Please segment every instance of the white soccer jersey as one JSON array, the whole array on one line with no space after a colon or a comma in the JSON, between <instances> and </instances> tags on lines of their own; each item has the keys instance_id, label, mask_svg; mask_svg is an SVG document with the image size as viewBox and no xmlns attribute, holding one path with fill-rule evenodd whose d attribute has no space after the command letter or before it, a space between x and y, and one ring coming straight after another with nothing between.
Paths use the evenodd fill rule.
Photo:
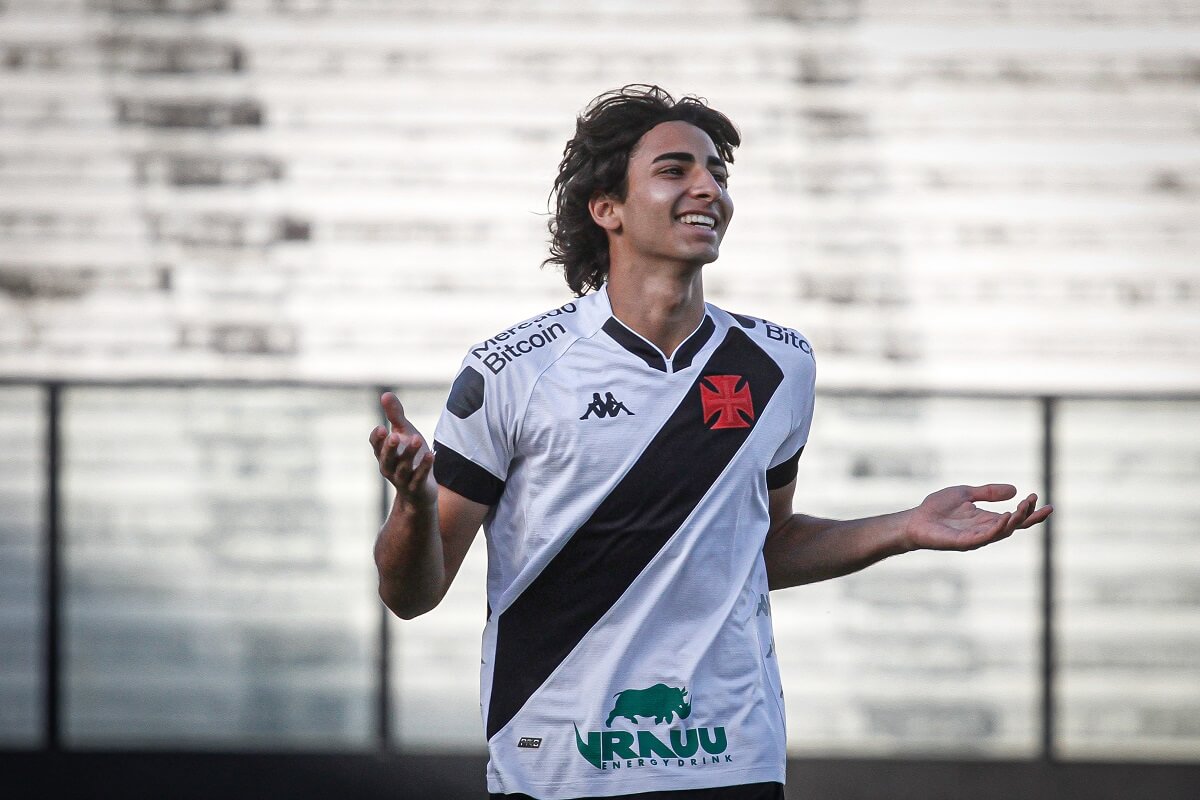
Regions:
<instances>
[{"instance_id":1,"label":"white soccer jersey","mask_svg":"<svg viewBox=\"0 0 1200 800\"><path fill-rule=\"evenodd\" d=\"M768 490L791 482L811 424L815 367L808 341L791 329L708 306L699 328L669 357L614 318L605 289L514 326L469 349L435 433L435 479L463 496L493 506L484 524L487 541L489 615L483 638L481 703L489 748L488 791L528 794L549 800L785 780L785 708L774 651L763 546L769 523Z\"/></svg>"}]
</instances>

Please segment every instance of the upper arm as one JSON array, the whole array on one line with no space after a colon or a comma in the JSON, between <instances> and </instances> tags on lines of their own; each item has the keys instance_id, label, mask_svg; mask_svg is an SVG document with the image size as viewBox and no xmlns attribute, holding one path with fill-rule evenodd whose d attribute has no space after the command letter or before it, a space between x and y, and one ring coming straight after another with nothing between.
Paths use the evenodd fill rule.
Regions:
<instances>
[{"instance_id":1,"label":"upper arm","mask_svg":"<svg viewBox=\"0 0 1200 800\"><path fill-rule=\"evenodd\" d=\"M793 501L796 483L795 478L784 486L768 491L770 525L763 549L763 556L768 578L768 585L770 589L780 588L781 584L777 577L781 572L786 570L788 550L785 544L786 536L780 536L793 516Z\"/></svg>"},{"instance_id":2,"label":"upper arm","mask_svg":"<svg viewBox=\"0 0 1200 800\"><path fill-rule=\"evenodd\" d=\"M433 473L438 486L438 519L443 547L446 588L456 575L483 521L502 495L512 454L514 407L507 394L469 363L472 357L468 356L455 380L436 429L433 445L435 453Z\"/></svg>"},{"instance_id":3,"label":"upper arm","mask_svg":"<svg viewBox=\"0 0 1200 800\"><path fill-rule=\"evenodd\" d=\"M443 485L438 486L438 521L442 541L445 577L443 592L448 589L457 574L476 535L491 507L466 498Z\"/></svg>"},{"instance_id":4,"label":"upper arm","mask_svg":"<svg viewBox=\"0 0 1200 800\"><path fill-rule=\"evenodd\" d=\"M796 481L794 477L790 482L781 487L769 490L768 497L770 525L768 535L768 539L785 523L793 516L793 503L796 486Z\"/></svg>"},{"instance_id":5,"label":"upper arm","mask_svg":"<svg viewBox=\"0 0 1200 800\"><path fill-rule=\"evenodd\" d=\"M768 538L774 535L793 515L793 501L797 484L798 464L808 442L813 416L815 377L815 363L810 348L796 350L796 360L791 363L788 381L792 418L791 427L785 439L781 442L766 471L770 523ZM793 336L795 341L808 342L799 334L787 328ZM807 357L799 356L802 351Z\"/></svg>"}]
</instances>

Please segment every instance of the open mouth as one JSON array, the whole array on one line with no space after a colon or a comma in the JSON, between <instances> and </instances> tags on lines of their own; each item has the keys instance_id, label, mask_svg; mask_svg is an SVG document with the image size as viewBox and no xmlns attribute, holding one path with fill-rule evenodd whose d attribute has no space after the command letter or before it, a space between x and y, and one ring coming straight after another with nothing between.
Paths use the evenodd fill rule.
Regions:
<instances>
[{"instance_id":1,"label":"open mouth","mask_svg":"<svg viewBox=\"0 0 1200 800\"><path fill-rule=\"evenodd\" d=\"M696 214L684 214L679 217L679 221L685 224L704 228L710 230L715 229L716 223L716 219L710 216L702 214Z\"/></svg>"}]
</instances>

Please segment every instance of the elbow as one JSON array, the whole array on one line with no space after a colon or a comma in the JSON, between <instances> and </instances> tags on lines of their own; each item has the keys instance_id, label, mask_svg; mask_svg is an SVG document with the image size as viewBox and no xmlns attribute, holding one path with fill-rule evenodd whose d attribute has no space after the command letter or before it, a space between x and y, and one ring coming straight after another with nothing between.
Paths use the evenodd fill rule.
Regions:
<instances>
[{"instance_id":1,"label":"elbow","mask_svg":"<svg viewBox=\"0 0 1200 800\"><path fill-rule=\"evenodd\" d=\"M448 588L448 583L439 559L424 559L402 558L377 543L374 556L378 579L378 593L381 600L390 611L401 619L409 620L433 610L443 599Z\"/></svg>"},{"instance_id":2,"label":"elbow","mask_svg":"<svg viewBox=\"0 0 1200 800\"><path fill-rule=\"evenodd\" d=\"M445 593L426 593L422 595L391 590L381 581L379 588L379 596L384 605L396 616L404 620L410 620L427 613L438 606Z\"/></svg>"},{"instance_id":3,"label":"elbow","mask_svg":"<svg viewBox=\"0 0 1200 800\"><path fill-rule=\"evenodd\" d=\"M403 620L410 620L429 612L435 607L437 603L416 603L409 601L391 599L381 590L380 597L386 607L396 616Z\"/></svg>"},{"instance_id":4,"label":"elbow","mask_svg":"<svg viewBox=\"0 0 1200 800\"><path fill-rule=\"evenodd\" d=\"M394 615L401 619L406 621L414 619L428 612L433 608L407 607L402 607L393 605L388 607Z\"/></svg>"}]
</instances>

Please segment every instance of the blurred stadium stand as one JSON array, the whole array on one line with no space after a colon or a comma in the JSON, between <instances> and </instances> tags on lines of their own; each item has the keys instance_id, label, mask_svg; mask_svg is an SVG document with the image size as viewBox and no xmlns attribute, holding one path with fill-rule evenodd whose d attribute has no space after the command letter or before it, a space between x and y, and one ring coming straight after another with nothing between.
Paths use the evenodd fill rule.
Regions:
<instances>
[{"instance_id":1,"label":"blurred stadium stand","mask_svg":"<svg viewBox=\"0 0 1200 800\"><path fill-rule=\"evenodd\" d=\"M387 494L362 451L379 389L368 387L192 382L0 386L0 552L2 763L43 787L77 773L97 787L128 774L130 796L152 796L176 775L190 775L184 796L258 792L264 783L287 796L326 797L334 785L381 798L396 780L422 798L482 791L482 732L477 708L478 649L483 620L485 553L478 539L451 593L436 612L404 624L388 616L375 599L370 544ZM1021 787L1021 797L1128 797L1136 786L1152 785L1160 798L1195 783L1200 735L1195 726L1200 670L1195 569L1200 498L1183 490L1200 472L1200 397L1121 399L834 391L819 396L820 419L799 474L805 510L835 517L892 509L950 481L982 482L997 471L1059 506L1049 531L1024 534L973 557L915 553L851 577L773 595L777 648L788 693L792 772L798 788L824 786L837 797L1000 797ZM446 389L415 386L403 392L416 425L430 429ZM924 783L920 793L879 793L902 775Z\"/></svg>"},{"instance_id":2,"label":"blurred stadium stand","mask_svg":"<svg viewBox=\"0 0 1200 800\"><path fill-rule=\"evenodd\" d=\"M705 283L714 303L798 327L815 343L822 389L798 501L807 512L837 516L893 510L948 482L1010 481L1055 501L1051 562L1042 531L971 556L913 555L842 580L776 594L772 600L789 709L792 793L801 797L1194 798L1200 778L1200 346L1200 3L1195 0L688 0L561 3L539 0L0 0L0 775L38 796L81 778L80 796L471 797L483 787L476 661L484 606L481 540L442 608L409 624L387 619L375 598L369 548L385 501L364 437L377 420L377 387L397 388L427 434L467 344L567 298L560 276L537 267L545 253L545 197L575 114L596 93L635 80L704 95L738 122L746 138L731 177L738 217Z\"/></svg>"}]
</instances>

